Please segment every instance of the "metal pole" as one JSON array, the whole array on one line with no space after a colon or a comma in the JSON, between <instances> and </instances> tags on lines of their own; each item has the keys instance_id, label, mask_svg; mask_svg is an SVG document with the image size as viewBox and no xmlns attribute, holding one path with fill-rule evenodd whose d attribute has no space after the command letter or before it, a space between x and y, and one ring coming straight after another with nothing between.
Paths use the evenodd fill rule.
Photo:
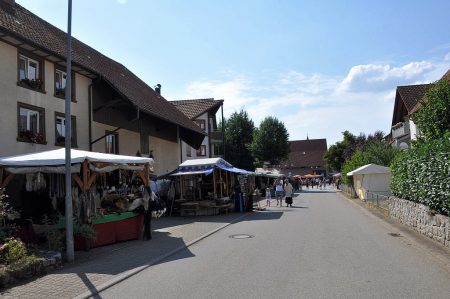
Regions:
<instances>
[{"instance_id":1,"label":"metal pole","mask_svg":"<svg viewBox=\"0 0 450 299\"><path fill-rule=\"evenodd\" d=\"M71 30L72 8L72 0L68 0L68 21L67 44L67 60L66 79L65 102L65 168L65 185L66 187L65 204L66 232L66 253L68 262L72 262L74 258L73 230L72 207L71 182L71 109L71 54L72 50L71 39Z\"/></svg>"}]
</instances>

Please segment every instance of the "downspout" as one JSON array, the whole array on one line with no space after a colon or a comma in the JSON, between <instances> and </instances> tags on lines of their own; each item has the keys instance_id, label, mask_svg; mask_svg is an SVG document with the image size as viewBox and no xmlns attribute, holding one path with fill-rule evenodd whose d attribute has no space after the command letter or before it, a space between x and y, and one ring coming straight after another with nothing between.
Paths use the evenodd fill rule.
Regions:
<instances>
[{"instance_id":1,"label":"downspout","mask_svg":"<svg viewBox=\"0 0 450 299\"><path fill-rule=\"evenodd\" d=\"M223 101L221 106L222 122L222 139L223 155L223 159L226 160L225 151L225 129L224 116L223 105Z\"/></svg>"},{"instance_id":2,"label":"downspout","mask_svg":"<svg viewBox=\"0 0 450 299\"><path fill-rule=\"evenodd\" d=\"M93 145L92 138L92 131L93 113L92 109L93 93L93 86L101 80L102 76L100 75L98 79L92 80L88 87L88 100L89 120L88 128L89 144L89 151L92 151L92 143Z\"/></svg>"},{"instance_id":3,"label":"downspout","mask_svg":"<svg viewBox=\"0 0 450 299\"><path fill-rule=\"evenodd\" d=\"M94 83L94 81L93 81L89 84L88 89L88 104L89 116L88 125L89 151L92 151L92 90Z\"/></svg>"},{"instance_id":4,"label":"downspout","mask_svg":"<svg viewBox=\"0 0 450 299\"><path fill-rule=\"evenodd\" d=\"M183 161L182 143L180 137L179 129L179 125L177 125L177 140L179 144L180 154L180 160L178 164L181 164Z\"/></svg>"}]
</instances>

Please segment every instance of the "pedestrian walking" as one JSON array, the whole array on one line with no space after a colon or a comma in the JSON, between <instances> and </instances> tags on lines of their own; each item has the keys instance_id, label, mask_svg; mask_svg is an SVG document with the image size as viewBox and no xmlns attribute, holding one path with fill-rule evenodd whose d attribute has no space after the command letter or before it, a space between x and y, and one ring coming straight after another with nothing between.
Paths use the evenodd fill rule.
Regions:
<instances>
[{"instance_id":1,"label":"pedestrian walking","mask_svg":"<svg viewBox=\"0 0 450 299\"><path fill-rule=\"evenodd\" d=\"M265 190L266 205L269 207L270 207L271 199L271 190L269 186L267 186Z\"/></svg>"},{"instance_id":2,"label":"pedestrian walking","mask_svg":"<svg viewBox=\"0 0 450 299\"><path fill-rule=\"evenodd\" d=\"M284 188L285 196L285 200L287 208L288 206L292 207L293 200L292 195L293 197L293 187L288 178L287 180L286 178Z\"/></svg>"},{"instance_id":3,"label":"pedestrian walking","mask_svg":"<svg viewBox=\"0 0 450 299\"><path fill-rule=\"evenodd\" d=\"M283 181L280 177L280 179L277 179L277 181L275 183L276 198L277 202L277 207L279 204L281 208L282 206L282 201L284 193L283 185Z\"/></svg>"}]
</instances>

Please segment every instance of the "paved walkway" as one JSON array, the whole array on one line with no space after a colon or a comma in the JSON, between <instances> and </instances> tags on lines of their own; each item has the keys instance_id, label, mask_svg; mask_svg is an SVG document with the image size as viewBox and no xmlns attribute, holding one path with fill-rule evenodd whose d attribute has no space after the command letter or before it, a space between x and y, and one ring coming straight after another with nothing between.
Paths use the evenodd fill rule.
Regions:
<instances>
[{"instance_id":1,"label":"paved walkway","mask_svg":"<svg viewBox=\"0 0 450 299\"><path fill-rule=\"evenodd\" d=\"M66 265L61 269L39 278L0 292L0 298L72 298L88 292L94 292L99 286L117 278L124 277L124 273L130 273L147 267L158 262L158 258L185 246L203 236L246 215L232 213L227 215L206 216L193 218L173 217L166 217L152 221L154 231L152 240L148 241L137 240L125 242L93 249L88 252L76 252L76 262Z\"/></svg>"}]
</instances>

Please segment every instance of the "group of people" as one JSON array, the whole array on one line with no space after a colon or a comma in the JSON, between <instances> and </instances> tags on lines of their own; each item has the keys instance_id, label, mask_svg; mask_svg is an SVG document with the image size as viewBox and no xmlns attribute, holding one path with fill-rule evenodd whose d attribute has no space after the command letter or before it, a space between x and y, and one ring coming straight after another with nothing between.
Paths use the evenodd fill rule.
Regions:
<instances>
[{"instance_id":1,"label":"group of people","mask_svg":"<svg viewBox=\"0 0 450 299\"><path fill-rule=\"evenodd\" d=\"M324 177L322 178L318 178L306 179L305 184L308 189L310 185L313 190L315 185L317 189L326 189L327 181L328 180Z\"/></svg>"},{"instance_id":2,"label":"group of people","mask_svg":"<svg viewBox=\"0 0 450 299\"><path fill-rule=\"evenodd\" d=\"M289 180L290 179L285 179L284 182L282 178L275 180L274 184L276 200L278 206L282 207L283 199L284 196L285 202L287 207L292 207L293 199L292 200L293 196L294 189L292 185ZM266 195L266 204L269 208L270 207L271 201L271 190L269 186L267 186L265 191Z\"/></svg>"}]
</instances>

